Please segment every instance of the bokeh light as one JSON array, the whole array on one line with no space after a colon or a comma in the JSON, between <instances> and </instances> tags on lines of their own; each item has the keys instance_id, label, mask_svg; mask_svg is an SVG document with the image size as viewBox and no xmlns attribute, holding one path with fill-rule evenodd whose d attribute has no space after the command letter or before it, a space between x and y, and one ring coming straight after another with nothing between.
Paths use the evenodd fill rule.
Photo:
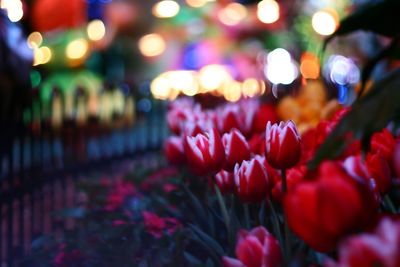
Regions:
<instances>
[{"instance_id":1,"label":"bokeh light","mask_svg":"<svg viewBox=\"0 0 400 267\"><path fill-rule=\"evenodd\" d=\"M181 70L183 71L173 71L166 73L166 75L170 81L170 85L172 89L180 91L184 94L189 96L193 96L198 93L199 89L198 83L196 79L195 72L191 71L185 71Z\"/></svg>"},{"instance_id":2,"label":"bokeh light","mask_svg":"<svg viewBox=\"0 0 400 267\"><path fill-rule=\"evenodd\" d=\"M282 48L278 48L269 53L267 59L267 64L265 67L264 72L268 80L274 84L283 84L287 85L292 83L296 79L298 75L298 69L296 65L292 59L288 51Z\"/></svg>"},{"instance_id":3,"label":"bokeh light","mask_svg":"<svg viewBox=\"0 0 400 267\"><path fill-rule=\"evenodd\" d=\"M249 97L254 97L254 96L263 94L265 90L265 83L264 85L263 81L258 81L257 79L251 78L249 78L245 80L242 85L242 92L244 96Z\"/></svg>"},{"instance_id":4,"label":"bokeh light","mask_svg":"<svg viewBox=\"0 0 400 267\"><path fill-rule=\"evenodd\" d=\"M152 57L160 55L165 51L166 47L166 43L161 35L154 33L153 34L149 34L144 36L139 40L138 45L140 51L144 56L148 57Z\"/></svg>"},{"instance_id":5,"label":"bokeh light","mask_svg":"<svg viewBox=\"0 0 400 267\"><path fill-rule=\"evenodd\" d=\"M51 60L52 56L52 52L50 48L46 46L43 46L38 49L40 50L42 55L42 59L40 63L41 64L45 64L49 62Z\"/></svg>"},{"instance_id":6,"label":"bokeh light","mask_svg":"<svg viewBox=\"0 0 400 267\"><path fill-rule=\"evenodd\" d=\"M352 85L358 83L360 79L360 70L354 62L354 61L349 58L339 55L332 55L328 60L325 71L325 75L334 83L341 85Z\"/></svg>"},{"instance_id":7,"label":"bokeh light","mask_svg":"<svg viewBox=\"0 0 400 267\"><path fill-rule=\"evenodd\" d=\"M276 1L272 0L264 0L260 2L259 1L257 8L257 16L260 21L264 23L269 24L276 22L279 18L280 16L280 12L279 5Z\"/></svg>"},{"instance_id":8,"label":"bokeh light","mask_svg":"<svg viewBox=\"0 0 400 267\"><path fill-rule=\"evenodd\" d=\"M301 58L300 71L304 79L317 79L320 75L320 66L318 58L313 54L311 53L307 53L307 52L303 54Z\"/></svg>"},{"instance_id":9,"label":"bokeh light","mask_svg":"<svg viewBox=\"0 0 400 267\"><path fill-rule=\"evenodd\" d=\"M153 15L159 18L170 18L175 16L179 13L180 7L178 3L174 1L170 0L164 0L159 2L154 5L152 11Z\"/></svg>"},{"instance_id":10,"label":"bokeh light","mask_svg":"<svg viewBox=\"0 0 400 267\"><path fill-rule=\"evenodd\" d=\"M6 10L8 18L13 22L17 22L22 19L23 15L23 5L21 1L19 0L1 0L0 4L0 8Z\"/></svg>"},{"instance_id":11,"label":"bokeh light","mask_svg":"<svg viewBox=\"0 0 400 267\"><path fill-rule=\"evenodd\" d=\"M67 45L66 52L66 56L70 59L80 59L86 56L87 53L89 48L87 40L83 39L82 37L71 42Z\"/></svg>"},{"instance_id":12,"label":"bokeh light","mask_svg":"<svg viewBox=\"0 0 400 267\"><path fill-rule=\"evenodd\" d=\"M170 81L165 75L160 75L153 80L150 86L150 89L153 96L157 99L165 100L169 99L170 96L172 92Z\"/></svg>"},{"instance_id":13,"label":"bokeh light","mask_svg":"<svg viewBox=\"0 0 400 267\"><path fill-rule=\"evenodd\" d=\"M202 7L208 3L210 1L206 0L186 0L187 5L191 7L198 8Z\"/></svg>"},{"instance_id":14,"label":"bokeh light","mask_svg":"<svg viewBox=\"0 0 400 267\"><path fill-rule=\"evenodd\" d=\"M218 16L219 20L224 24L229 26L233 26L239 24L247 15L247 11L246 7L238 3L230 3L219 11Z\"/></svg>"},{"instance_id":15,"label":"bokeh light","mask_svg":"<svg viewBox=\"0 0 400 267\"><path fill-rule=\"evenodd\" d=\"M208 65L202 68L199 73L199 79L200 85L202 88L204 93L205 92L215 90L222 86L226 83L232 80L232 78L230 74L225 67L221 65L214 64L212 65Z\"/></svg>"},{"instance_id":16,"label":"bokeh light","mask_svg":"<svg viewBox=\"0 0 400 267\"><path fill-rule=\"evenodd\" d=\"M319 34L324 36L331 35L335 31L338 26L339 22L339 18L337 12L333 9L325 9L315 13L312 18L312 25L315 31Z\"/></svg>"},{"instance_id":17,"label":"bokeh light","mask_svg":"<svg viewBox=\"0 0 400 267\"><path fill-rule=\"evenodd\" d=\"M231 81L233 82L229 82L224 88L223 95L226 100L231 102L235 102L241 99L241 85L240 83L236 81Z\"/></svg>"},{"instance_id":18,"label":"bokeh light","mask_svg":"<svg viewBox=\"0 0 400 267\"><path fill-rule=\"evenodd\" d=\"M87 27L87 34L89 39L93 41L98 41L102 39L105 35L106 31L105 25L104 25L103 21L99 20L94 20L90 22L89 23Z\"/></svg>"},{"instance_id":19,"label":"bokeh light","mask_svg":"<svg viewBox=\"0 0 400 267\"><path fill-rule=\"evenodd\" d=\"M33 49L40 46L41 45L43 41L43 37L42 37L41 33L37 32L33 32L28 36L27 40L27 43L30 48Z\"/></svg>"}]
</instances>

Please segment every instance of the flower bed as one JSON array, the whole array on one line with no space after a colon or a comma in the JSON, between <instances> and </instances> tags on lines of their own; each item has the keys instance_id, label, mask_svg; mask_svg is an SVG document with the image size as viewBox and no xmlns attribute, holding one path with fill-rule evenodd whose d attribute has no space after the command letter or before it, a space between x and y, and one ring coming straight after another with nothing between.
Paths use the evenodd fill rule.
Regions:
<instances>
[{"instance_id":1,"label":"flower bed","mask_svg":"<svg viewBox=\"0 0 400 267\"><path fill-rule=\"evenodd\" d=\"M399 212L399 188L400 142L387 128L372 135L369 152L363 152L360 142L355 139L333 160L324 160L316 168L308 164L326 138L342 118L349 112L349 108L335 108L329 118L321 118L299 131L293 121L280 122L274 106L253 100L248 100L218 106L213 109L205 109L187 98L172 102L166 118L173 134L165 143L164 152L169 164L162 158L155 158L156 166L136 165L118 173L113 179L93 177L80 185L85 199L77 209L63 211L61 215L75 218L78 228L36 243L35 252L27 261L32 267L47 262L49 266L243 266L251 267L280 266L399 266L400 222L396 217Z\"/></svg>"}]
</instances>

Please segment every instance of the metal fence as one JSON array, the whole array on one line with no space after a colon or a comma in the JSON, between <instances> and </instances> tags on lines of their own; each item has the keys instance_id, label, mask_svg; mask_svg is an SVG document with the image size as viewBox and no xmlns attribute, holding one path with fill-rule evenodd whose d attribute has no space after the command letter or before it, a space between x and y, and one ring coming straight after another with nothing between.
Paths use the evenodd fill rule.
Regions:
<instances>
[{"instance_id":1,"label":"metal fence","mask_svg":"<svg viewBox=\"0 0 400 267\"><path fill-rule=\"evenodd\" d=\"M0 260L1 266L20 266L20 260L30 251L32 242L36 238L44 234L54 233L63 229L73 227L73 222L57 218L52 215L54 211L73 206L77 196L74 187L77 174L89 169L100 169L117 160L139 156L146 152L159 149L168 133L164 117L166 106L164 102L146 99L146 112L140 112L133 122L132 117L112 114L107 124L97 118L88 116L83 121L76 115L72 118L63 118L58 122L54 122L54 117L42 116L44 103L33 95L31 105L18 116L11 116L18 119L9 120L0 124L0 209L1 213L0 222ZM50 103L55 104L56 98Z\"/></svg>"}]
</instances>

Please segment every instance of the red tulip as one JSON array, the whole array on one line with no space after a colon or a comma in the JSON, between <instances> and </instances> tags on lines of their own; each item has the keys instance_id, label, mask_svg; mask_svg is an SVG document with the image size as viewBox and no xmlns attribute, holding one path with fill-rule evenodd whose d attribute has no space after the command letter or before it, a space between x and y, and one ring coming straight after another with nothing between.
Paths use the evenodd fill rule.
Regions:
<instances>
[{"instance_id":1,"label":"red tulip","mask_svg":"<svg viewBox=\"0 0 400 267\"><path fill-rule=\"evenodd\" d=\"M278 267L282 265L282 256L278 241L263 227L260 226L253 229L249 232L245 230L240 230L238 234L238 239L235 253L238 260L227 257L223 258L224 267L239 267L243 266L248 267Z\"/></svg>"},{"instance_id":2,"label":"red tulip","mask_svg":"<svg viewBox=\"0 0 400 267\"><path fill-rule=\"evenodd\" d=\"M278 120L278 116L276 112L276 110L274 106L270 104L263 104L258 108L253 121L253 131L257 133L261 133L264 131L265 127L269 120L272 123L276 123Z\"/></svg>"},{"instance_id":3,"label":"red tulip","mask_svg":"<svg viewBox=\"0 0 400 267\"><path fill-rule=\"evenodd\" d=\"M297 164L300 158L301 154L301 150L300 137L298 133L295 125L292 120L285 123L275 124L271 126L271 124L269 121L266 127L266 158L269 164L273 167L277 169L287 169L292 167Z\"/></svg>"},{"instance_id":4,"label":"red tulip","mask_svg":"<svg viewBox=\"0 0 400 267\"><path fill-rule=\"evenodd\" d=\"M341 243L339 250L338 262L337 263L330 261L325 264L326 267L373 267L377 266L384 267L400 267L400 221L387 218L383 218L376 229L373 233L365 233L353 236Z\"/></svg>"},{"instance_id":5,"label":"red tulip","mask_svg":"<svg viewBox=\"0 0 400 267\"><path fill-rule=\"evenodd\" d=\"M188 164L194 173L198 175L205 175L220 170L224 162L224 148L220 136L218 132L214 127L210 130L205 132L205 134L198 134L194 137L186 136L184 142L184 146Z\"/></svg>"},{"instance_id":6,"label":"red tulip","mask_svg":"<svg viewBox=\"0 0 400 267\"><path fill-rule=\"evenodd\" d=\"M264 134L260 135L261 134L255 134L248 140L249 148L250 146L250 150L253 154L264 155L265 153L265 138Z\"/></svg>"},{"instance_id":7,"label":"red tulip","mask_svg":"<svg viewBox=\"0 0 400 267\"><path fill-rule=\"evenodd\" d=\"M215 177L215 181L221 193L226 194L233 193L234 191L235 186L234 181L234 177L233 173L223 170L222 170L216 174Z\"/></svg>"},{"instance_id":8,"label":"red tulip","mask_svg":"<svg viewBox=\"0 0 400 267\"><path fill-rule=\"evenodd\" d=\"M164 152L168 161L173 164L180 164L185 163L186 159L186 157L184 153L184 147L182 138L177 136L171 136L165 141L164 146Z\"/></svg>"},{"instance_id":9,"label":"red tulip","mask_svg":"<svg viewBox=\"0 0 400 267\"><path fill-rule=\"evenodd\" d=\"M368 224L373 223L377 210L378 205L371 189L365 180L353 178L342 167L339 163L327 161L321 164L317 172L307 178L312 178L300 182L284 197L284 209L290 228L311 247L318 251L326 252L334 249L338 240L345 235L369 226Z\"/></svg>"},{"instance_id":10,"label":"red tulip","mask_svg":"<svg viewBox=\"0 0 400 267\"><path fill-rule=\"evenodd\" d=\"M367 168L371 176L375 181L379 191L383 194L387 192L390 188L391 182L391 172L390 167L388 163L384 158L384 157L379 154L369 154L367 155L366 164Z\"/></svg>"},{"instance_id":11,"label":"red tulip","mask_svg":"<svg viewBox=\"0 0 400 267\"><path fill-rule=\"evenodd\" d=\"M219 128L222 133L226 133L235 128L237 129L241 129L242 124L241 115L238 105L232 105L234 104L226 106L221 110L220 116L218 117L219 121Z\"/></svg>"},{"instance_id":12,"label":"red tulip","mask_svg":"<svg viewBox=\"0 0 400 267\"><path fill-rule=\"evenodd\" d=\"M268 177L267 172L260 156L256 156L256 157L250 160L241 162L242 165L236 164L234 170L234 178L236 187L236 191L241 200L245 202L259 202L266 198L268 194L269 185L269 181Z\"/></svg>"},{"instance_id":13,"label":"red tulip","mask_svg":"<svg viewBox=\"0 0 400 267\"><path fill-rule=\"evenodd\" d=\"M392 159L395 145L396 141L393 136L387 129L383 129L382 131L374 134L371 139L371 152L374 154L378 153L386 159L386 161L390 163Z\"/></svg>"},{"instance_id":14,"label":"red tulip","mask_svg":"<svg viewBox=\"0 0 400 267\"><path fill-rule=\"evenodd\" d=\"M229 133L225 133L222 137L222 141L225 149L226 162L225 160L224 170L232 171L236 163L240 163L244 160L248 160L250 157L250 151L249 146L244 136L236 129L232 129Z\"/></svg>"},{"instance_id":15,"label":"red tulip","mask_svg":"<svg viewBox=\"0 0 400 267\"><path fill-rule=\"evenodd\" d=\"M189 109L184 109L174 108L168 112L166 117L169 128L173 133L179 135L181 132L182 128L182 124L183 124L191 117L191 113Z\"/></svg>"},{"instance_id":16,"label":"red tulip","mask_svg":"<svg viewBox=\"0 0 400 267\"><path fill-rule=\"evenodd\" d=\"M343 163L343 165L349 174L355 177L359 177L364 178L368 183L370 179L373 179L378 191L381 193L385 193L389 189L391 181L391 177L390 168L386 161L381 155L377 154L368 154L365 162L363 162L360 155L348 157Z\"/></svg>"}]
</instances>

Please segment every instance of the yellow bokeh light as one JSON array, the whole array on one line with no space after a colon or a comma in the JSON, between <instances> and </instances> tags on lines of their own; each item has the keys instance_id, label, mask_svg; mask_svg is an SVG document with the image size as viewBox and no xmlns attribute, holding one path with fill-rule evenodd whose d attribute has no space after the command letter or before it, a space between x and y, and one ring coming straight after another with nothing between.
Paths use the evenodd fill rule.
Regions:
<instances>
[{"instance_id":1,"label":"yellow bokeh light","mask_svg":"<svg viewBox=\"0 0 400 267\"><path fill-rule=\"evenodd\" d=\"M198 8L204 6L206 4L207 4L208 1L206 0L186 0L187 5L189 5L191 7Z\"/></svg>"},{"instance_id":2,"label":"yellow bokeh light","mask_svg":"<svg viewBox=\"0 0 400 267\"><path fill-rule=\"evenodd\" d=\"M339 21L339 20L337 12L333 9L327 9L316 12L313 16L312 19L312 25L314 30L319 34L325 36L333 34L337 27L338 27Z\"/></svg>"},{"instance_id":3,"label":"yellow bokeh light","mask_svg":"<svg viewBox=\"0 0 400 267\"><path fill-rule=\"evenodd\" d=\"M259 1L257 8L257 16L260 21L264 23L269 24L276 22L279 18L280 16L280 12L279 5L276 1L272 0L264 0L260 2Z\"/></svg>"},{"instance_id":4,"label":"yellow bokeh light","mask_svg":"<svg viewBox=\"0 0 400 267\"><path fill-rule=\"evenodd\" d=\"M27 41L27 43L30 48L33 49L36 47L38 47L42 44L43 40L41 33L37 32L33 32L28 36Z\"/></svg>"},{"instance_id":5,"label":"yellow bokeh light","mask_svg":"<svg viewBox=\"0 0 400 267\"><path fill-rule=\"evenodd\" d=\"M195 76L195 72L191 71L171 71L166 74L169 80L170 84L172 88L181 92L186 95L191 96L193 96L198 93L199 89L198 83L196 78Z\"/></svg>"},{"instance_id":6,"label":"yellow bokeh light","mask_svg":"<svg viewBox=\"0 0 400 267\"><path fill-rule=\"evenodd\" d=\"M219 11L218 16L219 20L224 24L229 26L233 26L239 24L247 15L247 8L242 5L238 3L231 3Z\"/></svg>"},{"instance_id":7,"label":"yellow bokeh light","mask_svg":"<svg viewBox=\"0 0 400 267\"><path fill-rule=\"evenodd\" d=\"M140 51L144 56L148 57L152 57L160 55L165 51L166 47L166 43L164 40L161 35L153 33L154 34L149 34L144 36L139 40L138 45Z\"/></svg>"},{"instance_id":8,"label":"yellow bokeh light","mask_svg":"<svg viewBox=\"0 0 400 267\"><path fill-rule=\"evenodd\" d=\"M66 52L66 56L70 59L80 59L84 57L87 53L89 48L88 43L85 39L81 38L80 38L71 42L67 45Z\"/></svg>"},{"instance_id":9,"label":"yellow bokeh light","mask_svg":"<svg viewBox=\"0 0 400 267\"><path fill-rule=\"evenodd\" d=\"M170 80L164 75L160 75L151 82L150 88L152 95L157 99L165 100L169 98L170 98L172 91L170 83Z\"/></svg>"},{"instance_id":10,"label":"yellow bokeh light","mask_svg":"<svg viewBox=\"0 0 400 267\"><path fill-rule=\"evenodd\" d=\"M89 39L93 41L98 41L102 39L105 36L106 30L104 23L100 20L94 20L90 22L87 27L87 34Z\"/></svg>"},{"instance_id":11,"label":"yellow bokeh light","mask_svg":"<svg viewBox=\"0 0 400 267\"><path fill-rule=\"evenodd\" d=\"M233 81L226 85L224 89L223 95L226 100L231 102L235 102L241 99L241 85L239 82Z\"/></svg>"},{"instance_id":12,"label":"yellow bokeh light","mask_svg":"<svg viewBox=\"0 0 400 267\"><path fill-rule=\"evenodd\" d=\"M261 83L257 80L253 78L249 78L244 81L242 85L242 91L244 96L251 97L262 94L262 88Z\"/></svg>"},{"instance_id":13,"label":"yellow bokeh light","mask_svg":"<svg viewBox=\"0 0 400 267\"><path fill-rule=\"evenodd\" d=\"M49 47L43 46L44 47L40 47L39 50L40 50L42 55L42 59L40 63L41 64L45 64L49 62L51 60L52 56L52 52L50 48Z\"/></svg>"},{"instance_id":14,"label":"yellow bokeh light","mask_svg":"<svg viewBox=\"0 0 400 267\"><path fill-rule=\"evenodd\" d=\"M42 64L43 60L44 57L43 52L41 49L37 48L34 49L33 66L36 66Z\"/></svg>"},{"instance_id":15,"label":"yellow bokeh light","mask_svg":"<svg viewBox=\"0 0 400 267\"><path fill-rule=\"evenodd\" d=\"M157 3L153 6L152 11L153 15L160 18L170 18L175 16L179 13L180 7L178 3L172 0L164 0Z\"/></svg>"},{"instance_id":16,"label":"yellow bokeh light","mask_svg":"<svg viewBox=\"0 0 400 267\"><path fill-rule=\"evenodd\" d=\"M200 70L199 75L199 82L203 90L203 92L207 92L209 91L218 89L226 83L232 80L232 78L226 68L220 65L207 65Z\"/></svg>"}]
</instances>

